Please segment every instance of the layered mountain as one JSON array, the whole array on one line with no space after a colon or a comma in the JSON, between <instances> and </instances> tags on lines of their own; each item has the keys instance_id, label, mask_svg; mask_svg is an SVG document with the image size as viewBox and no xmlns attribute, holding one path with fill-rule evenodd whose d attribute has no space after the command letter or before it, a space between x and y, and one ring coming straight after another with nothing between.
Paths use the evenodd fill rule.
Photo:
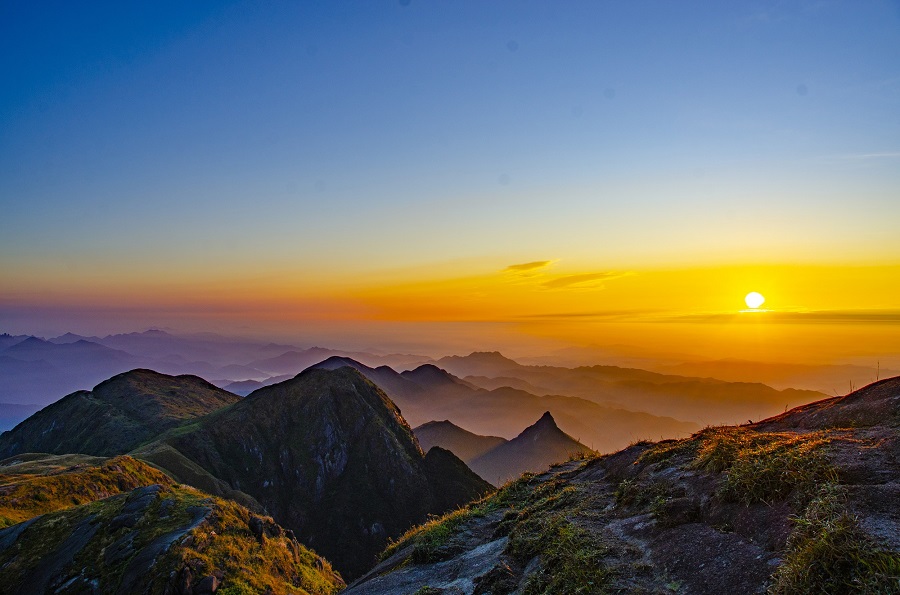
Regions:
<instances>
[{"instance_id":1,"label":"layered mountain","mask_svg":"<svg viewBox=\"0 0 900 595\"><path fill-rule=\"evenodd\" d=\"M559 429L549 411L544 413L539 420L513 439L502 444L467 462L478 475L497 486L502 485L508 481L517 478L525 472L543 472L553 464L564 462L573 456L586 456L596 454L589 448Z\"/></svg>"},{"instance_id":2,"label":"layered mountain","mask_svg":"<svg viewBox=\"0 0 900 595\"><path fill-rule=\"evenodd\" d=\"M538 395L506 387L489 390L480 389L429 363L401 374L386 366L371 368L348 358L330 358L313 367L332 369L347 365L352 367L380 386L402 410L404 418L414 425L420 425L430 420L446 419L477 434L513 438L547 411L551 411L555 419L564 430L595 451L611 451L642 438L677 437L688 435L699 428L698 424L598 404L585 399L556 395Z\"/></svg>"},{"instance_id":3,"label":"layered mountain","mask_svg":"<svg viewBox=\"0 0 900 595\"><path fill-rule=\"evenodd\" d=\"M0 435L0 458L27 452L41 452L57 454L77 453L101 456L123 454L177 426L239 401L240 397L218 388L196 376L169 376L148 370L137 369L113 377L99 384L91 391L79 391L69 395L37 412L11 430Z\"/></svg>"},{"instance_id":4,"label":"layered mountain","mask_svg":"<svg viewBox=\"0 0 900 595\"><path fill-rule=\"evenodd\" d=\"M450 452L435 448L424 454L400 411L387 395L353 368L342 367L335 370L311 369L288 381L257 390L249 396L141 449L138 454L167 452L166 458L150 458L181 480L181 471L167 467L167 460L187 461L230 486L254 497L280 523L294 530L302 541L327 557L345 574L353 577L369 567L384 544L427 516L455 508L493 489Z\"/></svg>"},{"instance_id":5,"label":"layered mountain","mask_svg":"<svg viewBox=\"0 0 900 595\"><path fill-rule=\"evenodd\" d=\"M502 383L526 389L536 395L562 395L586 399L608 407L623 408L690 421L703 425L744 422L768 417L800 404L823 398L825 393L789 388L778 390L758 382L727 382L719 379L663 374L640 369L605 365L583 366L572 368L553 366L525 366L496 352L476 352L466 356L452 356L438 359L435 364L453 374L486 388L496 388L499 378L514 378L519 382ZM658 433L643 436L657 437Z\"/></svg>"},{"instance_id":6,"label":"layered mountain","mask_svg":"<svg viewBox=\"0 0 900 595\"><path fill-rule=\"evenodd\" d=\"M395 354L381 355L364 352L354 352L318 347L312 347L304 350L289 350L276 356L252 361L249 365L277 375L284 374L295 374L319 362L331 357L343 357L374 366L392 366L400 368L417 365L428 361L429 357L406 354Z\"/></svg>"},{"instance_id":7,"label":"layered mountain","mask_svg":"<svg viewBox=\"0 0 900 595\"><path fill-rule=\"evenodd\" d=\"M830 394L841 392L852 386L863 386L875 380L898 375L900 371L881 368L880 366L863 366L846 364L838 365L817 365L774 362L762 362L732 359L680 363L656 368L659 372L700 377L711 377L731 382L761 382L776 388L803 388Z\"/></svg>"},{"instance_id":8,"label":"layered mountain","mask_svg":"<svg viewBox=\"0 0 900 595\"><path fill-rule=\"evenodd\" d=\"M847 395L815 402L752 425L710 427L686 439L636 443L617 453L566 463L540 475L527 474L484 500L410 532L383 553L381 563L348 588L347 595L451 591L485 593L591 593L614 592L722 594L727 593L900 593L900 380L894 377Z\"/></svg>"},{"instance_id":9,"label":"layered mountain","mask_svg":"<svg viewBox=\"0 0 900 595\"><path fill-rule=\"evenodd\" d=\"M218 593L251 593L332 595L343 587L343 582L327 562L300 544L291 532L276 524L271 518L257 516L237 504L185 487L156 484L72 508L38 516L0 531L0 590L11 595L31 595L37 593L160 593L187 595Z\"/></svg>"},{"instance_id":10,"label":"layered mountain","mask_svg":"<svg viewBox=\"0 0 900 595\"><path fill-rule=\"evenodd\" d=\"M414 428L414 433L422 448L427 451L435 445L451 451L462 460L467 463L502 444L507 443L506 439L495 436L483 436L468 431L447 420L441 421L431 421Z\"/></svg>"}]
</instances>

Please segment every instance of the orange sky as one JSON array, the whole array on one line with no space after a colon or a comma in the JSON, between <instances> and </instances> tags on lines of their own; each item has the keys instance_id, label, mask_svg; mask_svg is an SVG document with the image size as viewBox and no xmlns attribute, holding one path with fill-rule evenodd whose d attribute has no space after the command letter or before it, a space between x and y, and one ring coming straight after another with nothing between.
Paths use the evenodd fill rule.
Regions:
<instances>
[{"instance_id":1,"label":"orange sky","mask_svg":"<svg viewBox=\"0 0 900 595\"><path fill-rule=\"evenodd\" d=\"M414 345L438 351L497 348L533 354L550 347L627 344L662 353L791 361L835 361L900 354L900 265L866 266L834 265L756 265L630 269L608 269L567 266L566 260L538 259L507 264L467 261L331 278L286 271L237 280L225 277L152 279L89 279L44 277L44 286L23 283L4 297L8 308L26 300L32 308L78 312L79 308L126 326L118 331L135 330L137 325L270 334L302 342L312 334L319 342L353 341L388 349ZM746 293L759 290L766 298L763 313L742 313Z\"/></svg>"}]
</instances>

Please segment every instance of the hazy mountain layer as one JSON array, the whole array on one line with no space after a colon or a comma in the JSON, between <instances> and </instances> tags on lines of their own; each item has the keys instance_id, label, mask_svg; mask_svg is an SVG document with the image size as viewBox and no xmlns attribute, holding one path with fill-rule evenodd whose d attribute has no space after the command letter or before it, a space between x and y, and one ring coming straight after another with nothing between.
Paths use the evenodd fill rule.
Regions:
<instances>
[{"instance_id":1,"label":"hazy mountain layer","mask_svg":"<svg viewBox=\"0 0 900 595\"><path fill-rule=\"evenodd\" d=\"M526 472L543 472L553 464L564 462L574 455L592 455L596 453L561 430L550 413L546 411L540 419L513 439L501 444L468 462L469 466L481 477L497 486L502 485Z\"/></svg>"},{"instance_id":2,"label":"hazy mountain layer","mask_svg":"<svg viewBox=\"0 0 900 595\"><path fill-rule=\"evenodd\" d=\"M477 434L512 438L549 410L563 430L596 451L611 451L643 438L676 437L688 435L699 428L698 424L600 405L585 399L555 395L537 396L524 391L507 388L485 391L429 364L401 374L386 366L373 369L347 358L330 358L315 367L332 368L349 365L383 388L402 410L404 418L417 425L436 419L446 419Z\"/></svg>"},{"instance_id":3,"label":"hazy mountain layer","mask_svg":"<svg viewBox=\"0 0 900 595\"><path fill-rule=\"evenodd\" d=\"M506 442L504 438L493 436L483 436L468 431L447 420L442 421L431 421L414 428L415 435L423 449L427 451L434 446L439 446L450 451L467 463L481 455Z\"/></svg>"},{"instance_id":4,"label":"hazy mountain layer","mask_svg":"<svg viewBox=\"0 0 900 595\"><path fill-rule=\"evenodd\" d=\"M823 398L824 394L813 391L789 389L777 390L758 382L727 382L715 379L663 374L640 369L611 366L585 366L574 368L546 366L524 366L495 352L476 352L464 357L456 356L442 358L434 363L452 374L486 378L473 380L484 386L494 386L493 378L516 378L538 394L553 394L580 397L608 407L616 407L692 421L704 425L745 422L771 416L800 404ZM659 437L654 433L644 437Z\"/></svg>"}]
</instances>

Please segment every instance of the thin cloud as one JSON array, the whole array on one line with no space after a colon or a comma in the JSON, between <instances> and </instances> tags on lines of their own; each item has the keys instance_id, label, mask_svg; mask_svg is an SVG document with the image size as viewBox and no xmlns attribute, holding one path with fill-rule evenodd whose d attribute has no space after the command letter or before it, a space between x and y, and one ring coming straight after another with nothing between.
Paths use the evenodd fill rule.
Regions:
<instances>
[{"instance_id":1,"label":"thin cloud","mask_svg":"<svg viewBox=\"0 0 900 595\"><path fill-rule=\"evenodd\" d=\"M596 272L592 273L562 276L547 281L542 284L546 289L562 289L575 288L580 289L589 287L593 287L609 280L625 276L629 273L615 272Z\"/></svg>"},{"instance_id":2,"label":"thin cloud","mask_svg":"<svg viewBox=\"0 0 900 595\"><path fill-rule=\"evenodd\" d=\"M549 313L525 315L521 316L522 319L555 319L559 320L574 319L610 319L623 320L640 319L651 314L657 314L661 311L657 309L633 309L629 310L613 310L582 312L569 312Z\"/></svg>"},{"instance_id":3,"label":"thin cloud","mask_svg":"<svg viewBox=\"0 0 900 595\"><path fill-rule=\"evenodd\" d=\"M549 260L545 260L543 261L535 261L526 263L510 265L503 270L503 272L517 273L532 272L545 268L555 261Z\"/></svg>"},{"instance_id":4,"label":"thin cloud","mask_svg":"<svg viewBox=\"0 0 900 595\"><path fill-rule=\"evenodd\" d=\"M659 322L732 322L747 317L758 317L762 320L775 323L840 324L900 324L900 310L831 310L809 311L783 311L769 310L764 312L728 313L708 313L656 319Z\"/></svg>"}]
</instances>

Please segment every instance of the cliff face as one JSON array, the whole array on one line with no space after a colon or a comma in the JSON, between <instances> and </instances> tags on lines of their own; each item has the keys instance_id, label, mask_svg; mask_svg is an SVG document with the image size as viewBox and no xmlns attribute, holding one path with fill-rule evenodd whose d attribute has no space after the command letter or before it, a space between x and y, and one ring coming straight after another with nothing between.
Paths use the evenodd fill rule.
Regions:
<instances>
[{"instance_id":1,"label":"cliff face","mask_svg":"<svg viewBox=\"0 0 900 595\"><path fill-rule=\"evenodd\" d=\"M683 440L639 443L614 454L565 463L540 476L526 475L484 500L413 531L384 554L382 563L348 588L347 595L412 592L424 586L468 593L557 592L737 593L900 592L900 377L877 383L846 396L813 403L752 425L709 428Z\"/></svg>"},{"instance_id":2,"label":"cliff face","mask_svg":"<svg viewBox=\"0 0 900 595\"><path fill-rule=\"evenodd\" d=\"M197 424L166 439L168 445L234 489L250 494L283 525L293 529L301 540L329 558L341 572L351 576L369 568L390 537L396 537L412 525L483 495L492 489L449 452L425 456L399 410L383 392L355 370L346 367L334 370L312 369L282 383L260 389L233 406L200 420Z\"/></svg>"}]
</instances>

